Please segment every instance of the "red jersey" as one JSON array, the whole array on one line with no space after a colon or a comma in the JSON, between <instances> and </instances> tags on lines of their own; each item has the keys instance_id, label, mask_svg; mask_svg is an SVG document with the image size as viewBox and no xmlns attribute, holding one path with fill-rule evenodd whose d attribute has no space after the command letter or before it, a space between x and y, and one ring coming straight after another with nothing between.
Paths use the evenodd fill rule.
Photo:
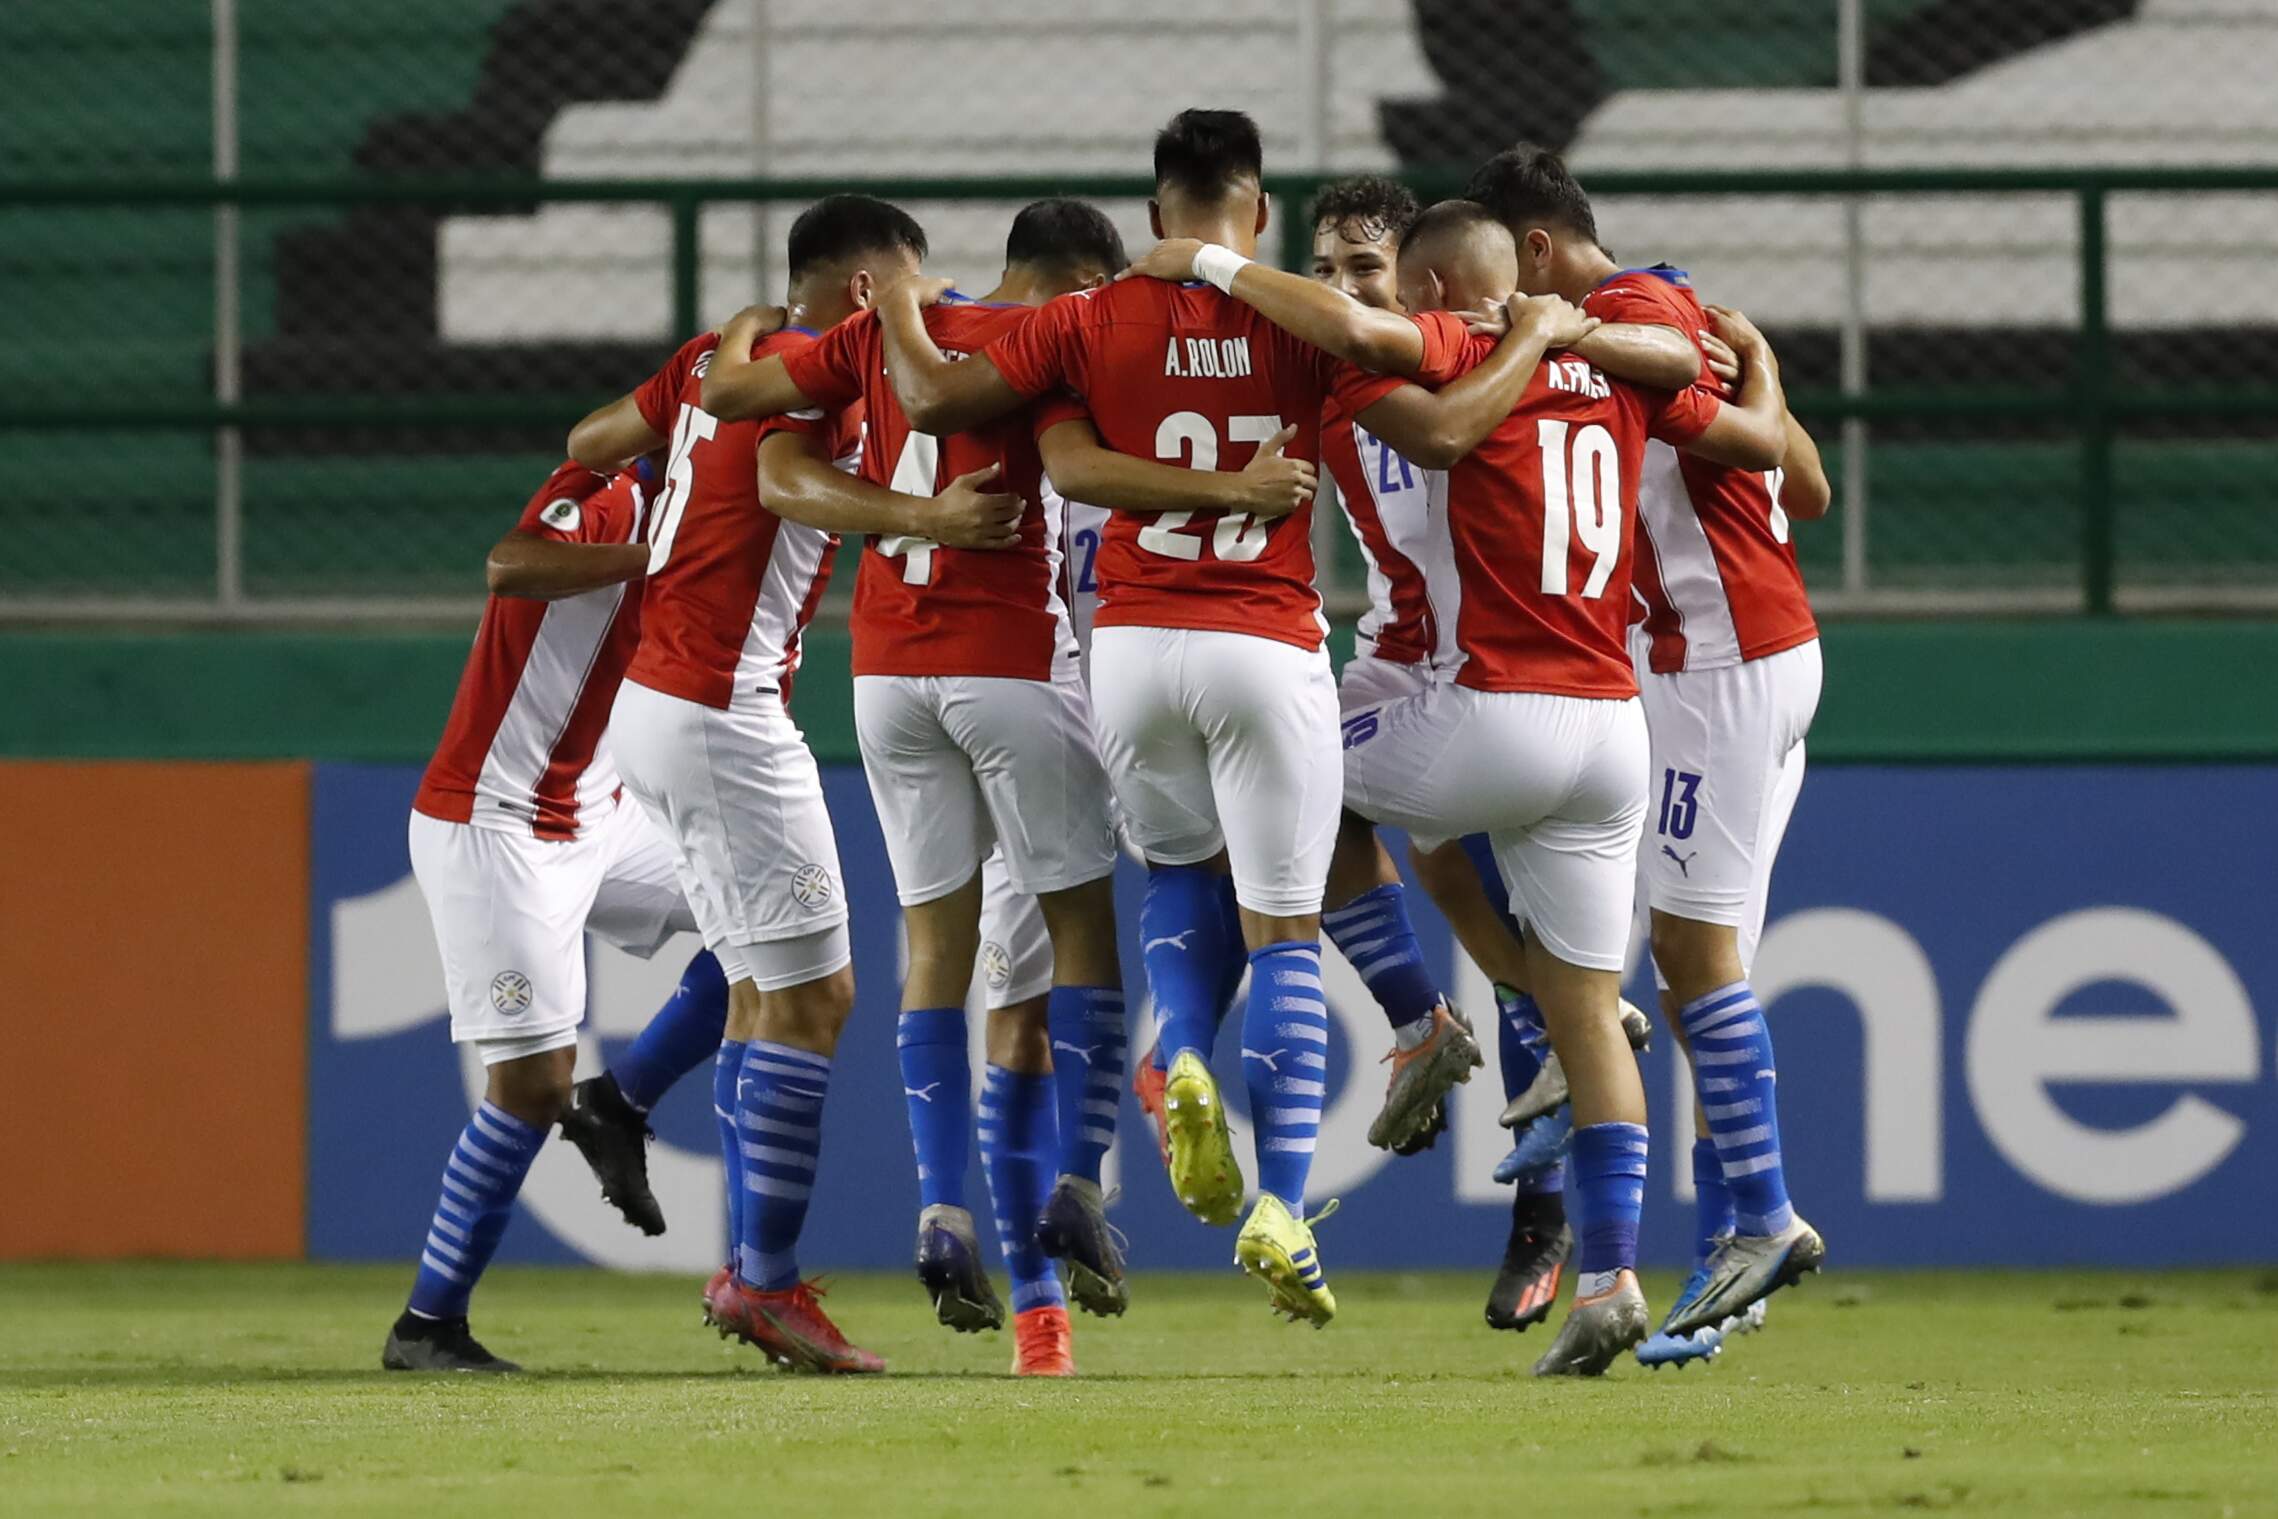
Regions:
<instances>
[{"instance_id":1,"label":"red jersey","mask_svg":"<svg viewBox=\"0 0 2278 1519\"><path fill-rule=\"evenodd\" d=\"M912 430L886 375L882 336L874 313L863 312L784 360L789 377L810 400L829 411L860 404L868 421L860 473L874 485L931 497L960 476L996 463L1003 469L993 487L1028 502L1017 547L1001 550L956 550L922 537L870 535L861 556L850 624L853 675L955 675L1043 680L1075 674L1076 646L1063 593L1064 553L1060 498L1043 490L1033 411L1023 411L970 432L939 438ZM1036 307L977 304L958 296L926 311L927 328L942 350L961 358L1028 321Z\"/></svg>"},{"instance_id":2,"label":"red jersey","mask_svg":"<svg viewBox=\"0 0 2278 1519\"><path fill-rule=\"evenodd\" d=\"M1438 640L1438 629L1422 565L1439 530L1435 521L1431 475L1370 434L1339 404L1332 401L1322 421L1322 461L1334 479L1339 500L1366 564L1370 604L1356 628L1355 653L1394 663L1412 664L1429 661Z\"/></svg>"},{"instance_id":3,"label":"red jersey","mask_svg":"<svg viewBox=\"0 0 2278 1519\"><path fill-rule=\"evenodd\" d=\"M441 741L422 777L413 807L430 817L555 840L573 840L586 820L606 810L620 786L604 733L622 677L640 636L640 585L627 582L551 601L493 596L488 599ZM646 488L631 471L609 479L565 462L525 505L518 527L558 542L638 543L649 500Z\"/></svg>"},{"instance_id":4,"label":"red jersey","mask_svg":"<svg viewBox=\"0 0 2278 1519\"><path fill-rule=\"evenodd\" d=\"M1794 647L1818 635L1790 538L1788 518L1778 505L1779 472L1759 473L1713 463L1657 442L1649 445L1639 484L1639 524L1644 543L1636 561L1635 586L1650 643L1649 668L1659 673L1729 666ZM1673 326L1696 339L1709 324L1683 270L1658 266L1619 273L1598 286L1583 302L1585 311L1606 321Z\"/></svg>"},{"instance_id":5,"label":"red jersey","mask_svg":"<svg viewBox=\"0 0 2278 1519\"><path fill-rule=\"evenodd\" d=\"M1085 401L1104 444L1120 452L1203 470L1241 468L1287 422L1300 428L1287 454L1319 460L1319 420L1336 361L1266 321L1249 307L1205 284L1175 284L1141 277L1057 298L984 351L1011 388L1032 398L1063 387ZM1275 521L1215 511L1111 516L1098 559L1098 627L1126 625L1229 631L1318 648L1327 633L1314 587L1310 506Z\"/></svg>"},{"instance_id":6,"label":"red jersey","mask_svg":"<svg viewBox=\"0 0 2278 1519\"><path fill-rule=\"evenodd\" d=\"M1470 688L1620 699L1638 690L1625 641L1630 602L1630 551L1639 469L1648 436L1688 443L1711 424L1721 403L1697 388L1674 394L1638 390L1611 380L1582 359L1554 354L1542 359L1512 415L1444 476L1451 554L1430 583L1441 634L1434 664L1442 674ZM1469 334L1460 318L1436 311L1415 319L1425 335L1424 384L1445 385L1486 359L1495 341ZM1348 367L1339 380L1339 398L1356 415L1402 381Z\"/></svg>"},{"instance_id":7,"label":"red jersey","mask_svg":"<svg viewBox=\"0 0 2278 1519\"><path fill-rule=\"evenodd\" d=\"M649 427L670 439L666 477L653 515L651 564L643 595L643 636L626 677L652 689L720 709L754 693L787 696L800 656L801 635L826 587L836 536L774 516L758 498L755 451L762 437L780 429L821 435L840 468L852 470L860 458L860 406L826 417L818 411L743 423L722 421L701 409L700 384L719 336L709 332L691 340L633 394ZM816 341L814 333L794 328L770 335L755 347L755 356L792 352Z\"/></svg>"}]
</instances>

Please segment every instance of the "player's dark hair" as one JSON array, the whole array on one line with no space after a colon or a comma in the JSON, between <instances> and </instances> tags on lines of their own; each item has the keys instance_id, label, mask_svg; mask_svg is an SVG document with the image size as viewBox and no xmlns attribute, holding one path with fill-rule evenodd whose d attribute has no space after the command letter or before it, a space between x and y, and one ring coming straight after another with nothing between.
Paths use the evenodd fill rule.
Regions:
<instances>
[{"instance_id":1,"label":"player's dark hair","mask_svg":"<svg viewBox=\"0 0 2278 1519\"><path fill-rule=\"evenodd\" d=\"M1156 137L1153 162L1158 188L1175 188L1200 200L1214 200L1224 195L1243 177L1262 182L1262 144L1258 126L1248 114L1233 110L1187 109L1175 115Z\"/></svg>"},{"instance_id":2,"label":"player's dark hair","mask_svg":"<svg viewBox=\"0 0 2278 1519\"><path fill-rule=\"evenodd\" d=\"M1495 155L1474 172L1466 186L1465 198L1485 205L1519 238L1533 227L1559 227L1596 244L1600 238L1589 198L1557 152L1533 143L1520 143Z\"/></svg>"},{"instance_id":3,"label":"player's dark hair","mask_svg":"<svg viewBox=\"0 0 2278 1519\"><path fill-rule=\"evenodd\" d=\"M907 250L922 262L928 251L927 237L919 223L902 209L876 198L853 193L828 196L803 211L792 225L788 241L788 277L795 282L822 265L855 261L864 255Z\"/></svg>"},{"instance_id":4,"label":"player's dark hair","mask_svg":"<svg viewBox=\"0 0 2278 1519\"><path fill-rule=\"evenodd\" d=\"M1480 225L1499 225L1502 220L1487 206L1475 200L1453 199L1438 202L1418 214L1405 229L1399 240L1399 248L1404 251L1411 245L1431 236L1463 232Z\"/></svg>"},{"instance_id":5,"label":"player's dark hair","mask_svg":"<svg viewBox=\"0 0 2278 1519\"><path fill-rule=\"evenodd\" d=\"M1069 271L1093 269L1114 273L1129 263L1120 234L1110 219L1093 204L1075 199L1057 198L1034 201L1017 214L1007 239L1005 261L1008 268L1023 265Z\"/></svg>"},{"instance_id":6,"label":"player's dark hair","mask_svg":"<svg viewBox=\"0 0 2278 1519\"><path fill-rule=\"evenodd\" d=\"M1362 175L1335 181L1321 188L1313 203L1311 225L1317 230L1325 223L1342 230L1349 226L1361 234L1359 241L1399 240L1422 210L1417 197L1404 183L1379 175Z\"/></svg>"}]
</instances>

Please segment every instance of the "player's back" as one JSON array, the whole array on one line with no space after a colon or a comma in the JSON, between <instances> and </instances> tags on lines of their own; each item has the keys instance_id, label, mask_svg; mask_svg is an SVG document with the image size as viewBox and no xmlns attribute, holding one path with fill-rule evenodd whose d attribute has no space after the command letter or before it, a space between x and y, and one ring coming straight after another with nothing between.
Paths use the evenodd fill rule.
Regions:
<instances>
[{"instance_id":1,"label":"player's back","mask_svg":"<svg viewBox=\"0 0 2278 1519\"><path fill-rule=\"evenodd\" d=\"M1239 470L1287 423L1299 429L1286 451L1292 458L1319 459L1319 421L1332 361L1211 286L1136 278L1058 298L988 353L1013 387L1031 396L1061 383L1085 401L1103 442L1120 453L1204 470ZM1310 648L1323 642L1307 507L1282 518L1262 522L1246 513L1182 512L1112 516L1099 554L1099 624L1197 628L1269 637Z\"/></svg>"},{"instance_id":2,"label":"player's back","mask_svg":"<svg viewBox=\"0 0 2278 1519\"><path fill-rule=\"evenodd\" d=\"M1634 578L1655 671L1709 668L1773 653L1809 640L1817 632L1784 512L1778 504L1778 472L1763 473L1720 464L1655 442L1649 445L1639 482L1640 543ZM1619 272L1590 292L1583 309L1607 320L1675 326L1697 342L1710 323L1684 270L1658 265Z\"/></svg>"},{"instance_id":3,"label":"player's back","mask_svg":"<svg viewBox=\"0 0 2278 1519\"><path fill-rule=\"evenodd\" d=\"M811 416L724 422L701 408L700 385L719 337L709 332L689 341L635 394L636 405L652 430L669 438L664 484L655 511L650 569L643 600L643 636L627 677L656 690L714 707L728 707L735 697L784 690L798 665L801 634L828 580L833 535L781 519L765 509L757 487L756 448L761 438L778 429L821 433L841 467L852 468L860 448L860 407L851 408L828 421ZM793 328L770 336L754 349L757 356L791 351L814 341L815 333Z\"/></svg>"},{"instance_id":4,"label":"player's back","mask_svg":"<svg viewBox=\"0 0 2278 1519\"><path fill-rule=\"evenodd\" d=\"M574 838L585 819L618 791L618 778L605 731L618 687L640 637L641 586L635 583L613 585L550 601L492 595L487 602L439 745L421 779L414 807L432 817L554 839ZM565 461L527 502L517 525L526 532L561 543L638 543L649 499L646 485L635 470L607 477Z\"/></svg>"}]
</instances>

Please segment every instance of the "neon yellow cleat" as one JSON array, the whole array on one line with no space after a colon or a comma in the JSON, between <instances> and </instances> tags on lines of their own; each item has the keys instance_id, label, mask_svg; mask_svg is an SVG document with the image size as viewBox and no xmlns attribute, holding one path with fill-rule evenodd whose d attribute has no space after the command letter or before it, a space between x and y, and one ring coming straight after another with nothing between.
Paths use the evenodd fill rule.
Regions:
<instances>
[{"instance_id":1,"label":"neon yellow cleat","mask_svg":"<svg viewBox=\"0 0 2278 1519\"><path fill-rule=\"evenodd\" d=\"M1215 1080L1199 1055L1191 1050L1178 1053L1168 1071L1163 1094L1164 1120L1169 1146L1169 1172L1173 1187L1182 1204L1202 1222L1216 1226L1232 1225L1239 1216L1244 1183L1232 1146L1224 1106Z\"/></svg>"},{"instance_id":2,"label":"neon yellow cleat","mask_svg":"<svg viewBox=\"0 0 2278 1519\"><path fill-rule=\"evenodd\" d=\"M1270 1308L1294 1321L1304 1320L1323 1328L1336 1313L1336 1299L1327 1284L1310 1224L1328 1218L1338 1207L1334 1200L1312 1220L1296 1218L1278 1196L1266 1192L1259 1197L1237 1239L1236 1264L1268 1285Z\"/></svg>"}]
</instances>

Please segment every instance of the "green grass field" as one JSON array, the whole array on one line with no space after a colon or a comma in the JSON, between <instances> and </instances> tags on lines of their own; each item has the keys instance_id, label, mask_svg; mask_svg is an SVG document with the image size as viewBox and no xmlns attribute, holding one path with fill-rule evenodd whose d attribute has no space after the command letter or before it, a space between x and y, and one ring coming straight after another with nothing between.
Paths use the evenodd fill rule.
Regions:
<instances>
[{"instance_id":1,"label":"green grass field","mask_svg":"<svg viewBox=\"0 0 2278 1519\"><path fill-rule=\"evenodd\" d=\"M482 1289L475 1326L494 1348L540 1370L516 1379L416 1379L377 1371L378 1348L406 1283L403 1269L314 1267L0 1267L0 1512L643 1514L1201 1515L1699 1514L1948 1512L1999 1515L2278 1515L2278 1273L1835 1275L1776 1300L1769 1331L1737 1342L1716 1365L1654 1375L1626 1363L1600 1383L1536 1383L1526 1371L1545 1336L1492 1334L1478 1319L1485 1281L1443 1274L1341 1276L1342 1318L1324 1333L1278 1325L1240 1277L1141 1277L1128 1320L1079 1326L1080 1381L1048 1385L1006 1378L1008 1336L955 1337L933 1326L914 1285L898 1277L841 1278L830 1301L846 1325L893 1362L887 1379L792 1379L700 1329L693 1282L567 1271L499 1270Z\"/></svg>"}]
</instances>

